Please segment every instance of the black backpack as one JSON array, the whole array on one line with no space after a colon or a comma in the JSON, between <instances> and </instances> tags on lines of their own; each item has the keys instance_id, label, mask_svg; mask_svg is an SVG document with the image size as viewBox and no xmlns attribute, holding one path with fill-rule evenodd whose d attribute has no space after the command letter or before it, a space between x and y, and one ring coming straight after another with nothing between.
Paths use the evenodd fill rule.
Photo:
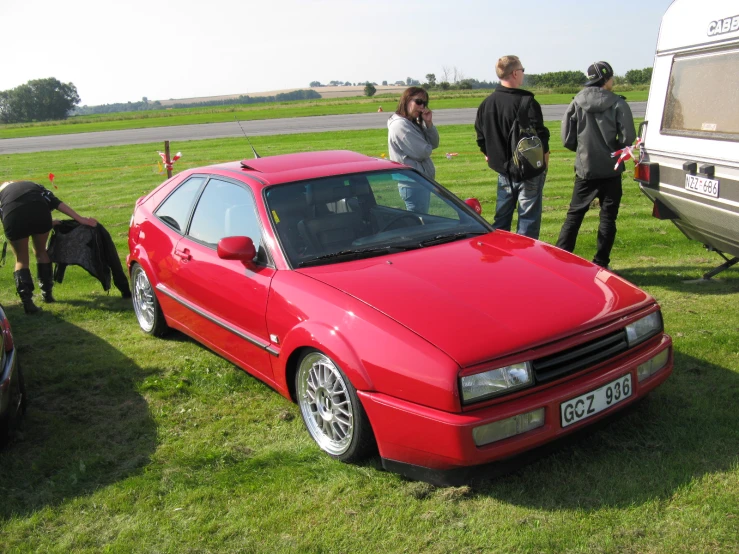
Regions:
<instances>
[{"instance_id":1,"label":"black backpack","mask_svg":"<svg viewBox=\"0 0 739 554\"><path fill-rule=\"evenodd\" d=\"M528 109L533 97L527 96L520 103L516 119L514 121L509 134L509 139L511 158L508 164L510 178L516 182L528 180L541 174L546 170L543 145L529 119L528 114Z\"/></svg>"}]
</instances>

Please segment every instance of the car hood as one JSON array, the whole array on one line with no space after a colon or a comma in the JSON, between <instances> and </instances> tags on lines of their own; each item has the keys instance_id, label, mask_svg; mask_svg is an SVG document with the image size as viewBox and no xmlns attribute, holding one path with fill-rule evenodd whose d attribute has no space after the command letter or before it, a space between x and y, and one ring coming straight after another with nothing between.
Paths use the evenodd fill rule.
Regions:
<instances>
[{"instance_id":1,"label":"car hood","mask_svg":"<svg viewBox=\"0 0 739 554\"><path fill-rule=\"evenodd\" d=\"M552 246L507 232L496 231L483 236L392 255L299 270L300 272L348 294L378 310L441 349L463 367L470 366L570 336L605 323L652 302L651 297L627 281L578 257Z\"/></svg>"}]
</instances>

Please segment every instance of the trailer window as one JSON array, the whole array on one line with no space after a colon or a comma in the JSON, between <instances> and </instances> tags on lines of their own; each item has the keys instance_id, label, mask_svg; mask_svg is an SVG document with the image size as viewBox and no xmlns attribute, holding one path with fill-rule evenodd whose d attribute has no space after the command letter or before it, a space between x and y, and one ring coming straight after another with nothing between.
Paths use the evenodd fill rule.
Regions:
<instances>
[{"instance_id":1,"label":"trailer window","mask_svg":"<svg viewBox=\"0 0 739 554\"><path fill-rule=\"evenodd\" d=\"M675 57L673 62L661 130L665 134L671 134L737 141L739 137L739 110L737 106L739 102L739 51L734 50L695 56Z\"/></svg>"}]
</instances>

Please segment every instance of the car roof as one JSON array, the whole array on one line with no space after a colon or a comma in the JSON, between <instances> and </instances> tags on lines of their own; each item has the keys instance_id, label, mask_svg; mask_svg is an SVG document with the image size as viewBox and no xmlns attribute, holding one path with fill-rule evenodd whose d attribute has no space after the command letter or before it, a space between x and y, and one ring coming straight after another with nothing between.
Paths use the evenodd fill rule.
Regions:
<instances>
[{"instance_id":1,"label":"car roof","mask_svg":"<svg viewBox=\"0 0 739 554\"><path fill-rule=\"evenodd\" d=\"M295 153L250 159L245 159L239 162L231 162L189 170L195 173L210 171L226 174L238 174L251 179L265 186L317 178L371 171L390 170L405 167L398 163L368 156L354 152L338 150L339 151L326 151Z\"/></svg>"}]
</instances>

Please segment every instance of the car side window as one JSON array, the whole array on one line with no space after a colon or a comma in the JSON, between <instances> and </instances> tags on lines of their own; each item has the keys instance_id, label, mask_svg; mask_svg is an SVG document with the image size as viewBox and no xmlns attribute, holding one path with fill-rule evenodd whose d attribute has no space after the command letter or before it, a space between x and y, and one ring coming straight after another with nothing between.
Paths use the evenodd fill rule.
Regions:
<instances>
[{"instance_id":1,"label":"car side window","mask_svg":"<svg viewBox=\"0 0 739 554\"><path fill-rule=\"evenodd\" d=\"M261 231L256 213L254 200L250 191L246 188L237 184L212 178L208 183L196 206L189 232L189 236L199 241L215 246L222 238L230 236L247 236L251 238L257 251L261 244Z\"/></svg>"},{"instance_id":2,"label":"car side window","mask_svg":"<svg viewBox=\"0 0 739 554\"><path fill-rule=\"evenodd\" d=\"M186 229L188 221L196 195L205 179L204 177L194 177L187 180L183 183L171 194L165 200L156 211L156 216L169 226L179 232L184 233Z\"/></svg>"}]
</instances>

